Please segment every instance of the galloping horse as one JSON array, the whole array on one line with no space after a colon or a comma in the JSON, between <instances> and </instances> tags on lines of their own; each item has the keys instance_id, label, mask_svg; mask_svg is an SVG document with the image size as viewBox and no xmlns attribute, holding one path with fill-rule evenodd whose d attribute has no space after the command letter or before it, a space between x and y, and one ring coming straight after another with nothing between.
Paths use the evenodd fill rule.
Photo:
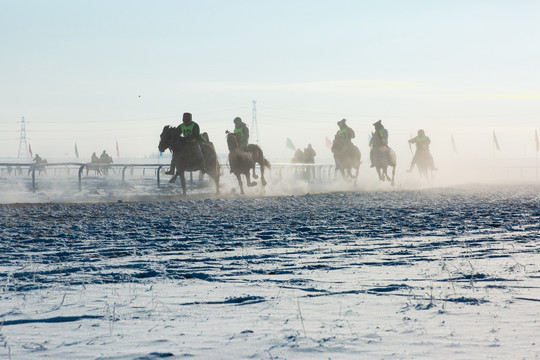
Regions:
<instances>
[{"instance_id":1,"label":"galloping horse","mask_svg":"<svg viewBox=\"0 0 540 360\"><path fill-rule=\"evenodd\" d=\"M340 171L343 178L347 180L354 179L354 184L356 185L361 159L361 154L357 146L353 144L346 141L343 137L336 135L332 146L332 150L335 162L336 170ZM356 169L355 175L352 174L352 168Z\"/></svg>"},{"instance_id":2,"label":"galloping horse","mask_svg":"<svg viewBox=\"0 0 540 360\"><path fill-rule=\"evenodd\" d=\"M114 171L110 166L113 162L112 158L110 156L102 161L100 158L92 159L91 163L87 163L86 166L86 175L88 176L89 171L95 171L96 175L108 175L108 171L110 168Z\"/></svg>"},{"instance_id":3,"label":"galloping horse","mask_svg":"<svg viewBox=\"0 0 540 360\"><path fill-rule=\"evenodd\" d=\"M229 162L230 170L237 178L242 196L244 193L243 185L241 175L245 175L248 188L258 184L254 181L252 183L250 176L250 170L253 170L253 178L257 178L255 171L255 164L258 163L261 171L261 181L263 188L267 183L264 177L264 167L270 167L268 160L264 158L263 152L259 146L254 144L249 144L246 151L240 148L237 137L232 133L227 132L227 136L226 138L229 151Z\"/></svg>"},{"instance_id":4,"label":"galloping horse","mask_svg":"<svg viewBox=\"0 0 540 360\"><path fill-rule=\"evenodd\" d=\"M47 173L44 163L45 165L47 162L46 158L42 160L39 160L39 161L31 165L30 166L28 170L28 174L26 175L30 175L32 171L33 171L37 170L40 175L43 171L46 175Z\"/></svg>"},{"instance_id":5,"label":"galloping horse","mask_svg":"<svg viewBox=\"0 0 540 360\"><path fill-rule=\"evenodd\" d=\"M426 178L427 180L430 176L433 177L434 160L430 153L428 152L423 152L419 153L417 152L416 166L421 176Z\"/></svg>"},{"instance_id":6,"label":"galloping horse","mask_svg":"<svg viewBox=\"0 0 540 360\"><path fill-rule=\"evenodd\" d=\"M185 196L186 190L185 171L194 171L203 170L203 162L196 158L193 148L190 144L186 142L184 138L180 137L180 129L167 125L163 129L158 147L159 151L162 152L169 148L173 151L173 156L172 160L175 166L176 172L170 182L174 182L178 176L180 176L183 193ZM220 167L215 150L211 145L201 142L200 146L207 174L215 181L216 187L216 194L219 194L219 189Z\"/></svg>"},{"instance_id":7,"label":"galloping horse","mask_svg":"<svg viewBox=\"0 0 540 360\"><path fill-rule=\"evenodd\" d=\"M391 185L395 184L394 180L397 161L397 158L394 150L387 146L383 146L379 147L372 148L372 154L373 164L381 181L391 181ZM387 172L387 168L388 166L392 167L392 177L390 178Z\"/></svg>"}]
</instances>

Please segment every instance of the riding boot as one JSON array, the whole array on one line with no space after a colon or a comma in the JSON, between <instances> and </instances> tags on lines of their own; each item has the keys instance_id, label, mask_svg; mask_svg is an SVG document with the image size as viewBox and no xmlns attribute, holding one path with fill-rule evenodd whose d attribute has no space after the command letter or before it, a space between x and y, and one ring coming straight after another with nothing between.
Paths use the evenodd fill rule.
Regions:
<instances>
[{"instance_id":1,"label":"riding boot","mask_svg":"<svg viewBox=\"0 0 540 360\"><path fill-rule=\"evenodd\" d=\"M172 160L171 163L169 171L165 172L166 175L174 175L175 173L175 168Z\"/></svg>"},{"instance_id":2,"label":"riding boot","mask_svg":"<svg viewBox=\"0 0 540 360\"><path fill-rule=\"evenodd\" d=\"M202 166L201 171L203 174L208 173L208 171L206 167L206 164L203 156L202 161Z\"/></svg>"}]
</instances>

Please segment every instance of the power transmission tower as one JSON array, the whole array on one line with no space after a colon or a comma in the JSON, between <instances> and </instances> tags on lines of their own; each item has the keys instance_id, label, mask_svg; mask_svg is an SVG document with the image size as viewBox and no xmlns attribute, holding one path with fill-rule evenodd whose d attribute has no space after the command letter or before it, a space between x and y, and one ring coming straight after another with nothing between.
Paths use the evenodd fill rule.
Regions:
<instances>
[{"instance_id":1,"label":"power transmission tower","mask_svg":"<svg viewBox=\"0 0 540 360\"><path fill-rule=\"evenodd\" d=\"M22 154L24 158L28 159L30 158L29 154L28 149L26 134L26 126L24 117L22 117L21 122L20 138L20 142L18 152L18 158L22 158L21 157Z\"/></svg>"},{"instance_id":2,"label":"power transmission tower","mask_svg":"<svg viewBox=\"0 0 540 360\"><path fill-rule=\"evenodd\" d=\"M258 144L259 142L259 133L257 119L256 100L252 100L252 106L253 104L252 113L252 119L251 130L252 132L255 136L255 143Z\"/></svg>"}]
</instances>

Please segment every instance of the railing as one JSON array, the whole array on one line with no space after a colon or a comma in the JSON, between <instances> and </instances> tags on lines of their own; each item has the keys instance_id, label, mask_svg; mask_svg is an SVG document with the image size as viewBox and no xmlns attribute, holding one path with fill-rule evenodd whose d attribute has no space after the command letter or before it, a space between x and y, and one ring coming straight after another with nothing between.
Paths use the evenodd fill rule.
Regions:
<instances>
[{"instance_id":1,"label":"railing","mask_svg":"<svg viewBox=\"0 0 540 360\"><path fill-rule=\"evenodd\" d=\"M122 183L125 183L125 173L128 168L154 168L158 189L160 186L161 176L161 169L169 164L141 163L114 163L110 164L90 163L63 162L61 163L0 163L0 168L5 167L9 168L14 167L16 172L28 169L28 174L31 174L32 184L31 191L36 192L36 171L40 172L48 168L67 167L69 172L69 167L76 167L78 176L78 190L82 192L82 183L84 170L91 171L121 169ZM271 169L266 171L273 175L277 170L277 175L281 179L286 175L303 178L309 180L319 182L327 181L331 179L332 170L335 166L332 164L298 164L276 163L271 165ZM226 164L222 166L222 173L226 173L229 166ZM189 178L191 183L193 183L193 173L189 171L190 175Z\"/></svg>"},{"instance_id":2,"label":"railing","mask_svg":"<svg viewBox=\"0 0 540 360\"><path fill-rule=\"evenodd\" d=\"M151 167L156 168L157 186L160 187L160 172L162 167L168 165L162 164L110 164L88 163L66 162L62 163L0 163L0 166L11 167L15 167L15 171L18 171L18 168L22 170L28 168L28 172L32 177L32 191L36 191L36 178L35 174L37 170L40 172L46 168L57 167L67 167L71 166L78 167L78 187L79 191L82 191L82 180L83 172L85 168L92 170L98 169L105 170L117 168L121 168L122 180L123 184L125 181L125 172L127 168L142 167Z\"/></svg>"}]
</instances>

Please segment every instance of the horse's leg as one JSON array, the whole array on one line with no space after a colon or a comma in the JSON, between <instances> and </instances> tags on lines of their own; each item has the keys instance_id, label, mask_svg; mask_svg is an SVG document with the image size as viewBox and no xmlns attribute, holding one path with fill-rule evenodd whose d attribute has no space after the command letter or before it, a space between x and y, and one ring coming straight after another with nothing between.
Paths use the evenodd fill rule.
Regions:
<instances>
[{"instance_id":1,"label":"horse's leg","mask_svg":"<svg viewBox=\"0 0 540 360\"><path fill-rule=\"evenodd\" d=\"M384 174L384 170L382 168L378 167L376 167L377 173L379 177L380 180L383 181L385 180Z\"/></svg>"},{"instance_id":2,"label":"horse's leg","mask_svg":"<svg viewBox=\"0 0 540 360\"><path fill-rule=\"evenodd\" d=\"M392 186L395 185L395 181L394 180L395 176L396 166L393 166L392 169L392 175L391 184Z\"/></svg>"},{"instance_id":3,"label":"horse's leg","mask_svg":"<svg viewBox=\"0 0 540 360\"><path fill-rule=\"evenodd\" d=\"M355 166L356 171L354 177L353 176L354 180L354 184L355 186L357 185L357 181L359 173L359 163L356 168Z\"/></svg>"},{"instance_id":4,"label":"horse's leg","mask_svg":"<svg viewBox=\"0 0 540 360\"><path fill-rule=\"evenodd\" d=\"M246 182L248 187L252 187L257 185L257 182L255 181L252 182L250 176L250 174L249 169L245 174L246 178Z\"/></svg>"},{"instance_id":5,"label":"horse's leg","mask_svg":"<svg viewBox=\"0 0 540 360\"><path fill-rule=\"evenodd\" d=\"M237 179L240 189L241 196L242 195L244 195L244 190L242 181L241 176L241 174L237 172L234 173Z\"/></svg>"},{"instance_id":6,"label":"horse's leg","mask_svg":"<svg viewBox=\"0 0 540 360\"><path fill-rule=\"evenodd\" d=\"M261 174L261 182L263 187L267 185L267 181L265 180L264 173L264 157L263 159L261 155L262 160L259 163ZM255 179L257 178L255 177L254 177Z\"/></svg>"},{"instance_id":7,"label":"horse's leg","mask_svg":"<svg viewBox=\"0 0 540 360\"><path fill-rule=\"evenodd\" d=\"M179 175L181 180L182 189L183 193L183 195L186 195L186 186L185 175L184 171L177 171L178 175L173 176L175 177Z\"/></svg>"},{"instance_id":8,"label":"horse's leg","mask_svg":"<svg viewBox=\"0 0 540 360\"><path fill-rule=\"evenodd\" d=\"M256 165L258 162L260 167L262 172L262 156L258 156L260 155L258 153L255 157L255 154L252 154L252 175L253 179L257 179L258 177L258 176L255 171L256 171Z\"/></svg>"},{"instance_id":9,"label":"horse's leg","mask_svg":"<svg viewBox=\"0 0 540 360\"><path fill-rule=\"evenodd\" d=\"M258 164L254 161L253 160L252 172L252 176L255 180L256 178L257 180L258 176L255 171L256 171L256 164ZM262 167L260 163L259 164L261 167L262 170Z\"/></svg>"},{"instance_id":10,"label":"horse's leg","mask_svg":"<svg viewBox=\"0 0 540 360\"><path fill-rule=\"evenodd\" d=\"M212 170L208 172L209 177L213 179L215 183L216 187L216 194L219 194L219 179L220 177L219 170L215 169L212 169Z\"/></svg>"}]
</instances>

